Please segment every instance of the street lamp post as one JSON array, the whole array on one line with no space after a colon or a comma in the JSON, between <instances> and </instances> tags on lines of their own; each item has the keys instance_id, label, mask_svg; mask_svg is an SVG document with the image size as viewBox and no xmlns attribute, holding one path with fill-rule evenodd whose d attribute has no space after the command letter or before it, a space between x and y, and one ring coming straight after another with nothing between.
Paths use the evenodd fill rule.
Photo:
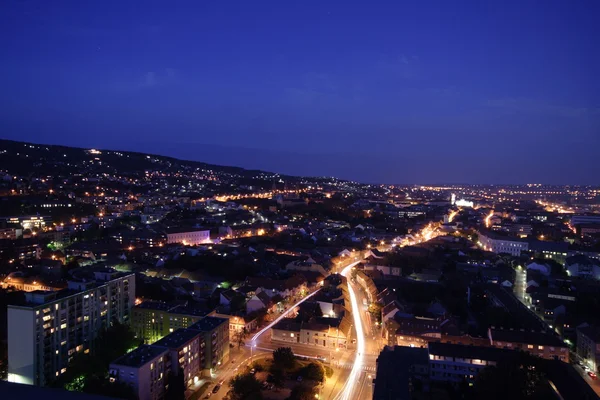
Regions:
<instances>
[{"instance_id":1,"label":"street lamp post","mask_svg":"<svg viewBox=\"0 0 600 400\"><path fill-rule=\"evenodd\" d=\"M250 365L252 365L253 357L253 350L256 346L256 344L252 343L250 347L251 348L251 352Z\"/></svg>"}]
</instances>

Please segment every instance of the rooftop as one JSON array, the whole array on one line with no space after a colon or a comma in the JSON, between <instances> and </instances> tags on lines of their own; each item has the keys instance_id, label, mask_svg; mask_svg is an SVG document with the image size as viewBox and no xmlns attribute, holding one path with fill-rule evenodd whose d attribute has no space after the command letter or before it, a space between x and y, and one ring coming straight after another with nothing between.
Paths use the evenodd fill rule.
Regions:
<instances>
[{"instance_id":1,"label":"rooftop","mask_svg":"<svg viewBox=\"0 0 600 400\"><path fill-rule=\"evenodd\" d=\"M413 365L428 365L429 361L428 354L428 350L423 348L416 348L396 346L392 347L386 347L382 350L377 359L377 371L373 395L373 399L377 400L381 399L402 398L410 399L409 386L409 382Z\"/></svg>"},{"instance_id":2,"label":"rooftop","mask_svg":"<svg viewBox=\"0 0 600 400\"><path fill-rule=\"evenodd\" d=\"M272 329L277 330L289 331L300 332L301 328L301 324L293 321L288 321L284 319L273 326Z\"/></svg>"},{"instance_id":3,"label":"rooftop","mask_svg":"<svg viewBox=\"0 0 600 400\"><path fill-rule=\"evenodd\" d=\"M202 332L206 332L211 331L223 324L229 322L229 319L216 317L212 316L207 316L190 326L189 329L198 330Z\"/></svg>"},{"instance_id":4,"label":"rooftop","mask_svg":"<svg viewBox=\"0 0 600 400\"><path fill-rule=\"evenodd\" d=\"M492 347L487 347L467 345L456 344L437 342L430 342L428 346L430 355L444 356L447 357L455 357L465 359L473 359L491 361L498 361L512 358L517 356L518 352L511 350Z\"/></svg>"},{"instance_id":5,"label":"rooftop","mask_svg":"<svg viewBox=\"0 0 600 400\"><path fill-rule=\"evenodd\" d=\"M169 348L178 348L193 340L200 335L197 330L191 330L182 328L175 331L164 337L158 341L153 344L153 346Z\"/></svg>"},{"instance_id":6,"label":"rooftop","mask_svg":"<svg viewBox=\"0 0 600 400\"><path fill-rule=\"evenodd\" d=\"M120 365L131 367L140 367L155 359L163 354L167 354L167 350L165 348L152 346L148 345L143 345L113 361L111 364Z\"/></svg>"},{"instance_id":7,"label":"rooftop","mask_svg":"<svg viewBox=\"0 0 600 400\"><path fill-rule=\"evenodd\" d=\"M491 335L493 340L499 342L504 342L521 343L562 347L567 347L567 345L555 335L551 333L535 332L524 330L491 329Z\"/></svg>"}]
</instances>

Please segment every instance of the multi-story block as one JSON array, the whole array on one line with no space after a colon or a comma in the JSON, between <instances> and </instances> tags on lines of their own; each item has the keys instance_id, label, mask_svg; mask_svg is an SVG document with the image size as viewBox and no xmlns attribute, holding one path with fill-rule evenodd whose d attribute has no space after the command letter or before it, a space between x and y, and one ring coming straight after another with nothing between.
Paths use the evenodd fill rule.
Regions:
<instances>
[{"instance_id":1,"label":"multi-story block","mask_svg":"<svg viewBox=\"0 0 600 400\"><path fill-rule=\"evenodd\" d=\"M594 371L600 372L600 328L592 326L586 325L577 328L577 355Z\"/></svg>"},{"instance_id":2,"label":"multi-story block","mask_svg":"<svg viewBox=\"0 0 600 400\"><path fill-rule=\"evenodd\" d=\"M135 306L132 310L132 328L138 338L143 339L145 343L151 344L180 328L188 328L206 315L206 313L181 305L173 305L161 302L147 301Z\"/></svg>"},{"instance_id":3,"label":"multi-story block","mask_svg":"<svg viewBox=\"0 0 600 400\"><path fill-rule=\"evenodd\" d=\"M109 375L112 382L117 381L130 385L134 390L139 400L160 400L164 398L165 392L165 384L169 371L170 353L168 348L143 345L112 362L109 367Z\"/></svg>"},{"instance_id":4,"label":"multi-story block","mask_svg":"<svg viewBox=\"0 0 600 400\"><path fill-rule=\"evenodd\" d=\"M130 312L135 300L135 276L116 273L113 269L94 272L95 279L69 282L68 289L55 292L35 291L26 293L26 303L21 305L8 305L8 345L9 381L44 386L67 370L69 362L77 352L89 353L93 341L102 328L106 327L113 320L129 322Z\"/></svg>"},{"instance_id":5,"label":"multi-story block","mask_svg":"<svg viewBox=\"0 0 600 400\"><path fill-rule=\"evenodd\" d=\"M507 253L513 256L520 256L522 251L527 251L529 248L529 244L526 240L512 237L502 236L496 234L488 231L481 231L479 234L479 244L484 250L496 253Z\"/></svg>"},{"instance_id":6,"label":"multi-story block","mask_svg":"<svg viewBox=\"0 0 600 400\"><path fill-rule=\"evenodd\" d=\"M499 361L514 359L518 354L517 352L508 350L489 347L483 347L462 345L437 342L430 342L428 346L429 352L429 357L430 377L431 381L439 381L459 383L465 380L470 383L474 382L475 378L480 371L487 366L496 365Z\"/></svg>"},{"instance_id":7,"label":"multi-story block","mask_svg":"<svg viewBox=\"0 0 600 400\"><path fill-rule=\"evenodd\" d=\"M191 325L189 329L201 332L204 339L205 347L205 356L204 365L199 367L206 371L204 372L217 369L223 364L227 362L229 358L229 320L224 318L220 318L208 316Z\"/></svg>"},{"instance_id":8,"label":"multi-story block","mask_svg":"<svg viewBox=\"0 0 600 400\"><path fill-rule=\"evenodd\" d=\"M210 243L210 230L202 229L191 229L174 229L167 231L167 243L171 244L174 243L180 243L184 245L198 245L208 243Z\"/></svg>"},{"instance_id":9,"label":"multi-story block","mask_svg":"<svg viewBox=\"0 0 600 400\"><path fill-rule=\"evenodd\" d=\"M569 362L569 350L567 345L553 333L538 332L534 332L523 330L514 330L490 329L489 332L490 345L499 348L514 350L521 350L535 356L546 359L553 360L559 360L565 362Z\"/></svg>"},{"instance_id":10,"label":"multi-story block","mask_svg":"<svg viewBox=\"0 0 600 400\"><path fill-rule=\"evenodd\" d=\"M178 329L178 330L166 336L152 345L154 347L166 348L169 352L169 359L166 366L172 371L173 375L183 374L186 385L189 386L197 379L200 371L200 365L204 365L205 357L204 351L205 349L204 337L201 333L195 330L185 329Z\"/></svg>"}]
</instances>

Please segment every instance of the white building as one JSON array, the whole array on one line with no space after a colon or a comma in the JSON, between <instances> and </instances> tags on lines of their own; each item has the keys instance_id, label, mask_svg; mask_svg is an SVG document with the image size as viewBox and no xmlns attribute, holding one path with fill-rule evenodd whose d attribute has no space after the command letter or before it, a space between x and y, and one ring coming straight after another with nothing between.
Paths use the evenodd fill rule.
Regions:
<instances>
[{"instance_id":1,"label":"white building","mask_svg":"<svg viewBox=\"0 0 600 400\"><path fill-rule=\"evenodd\" d=\"M167 232L167 243L171 244L174 243L180 243L184 245L198 245L203 244L210 243L210 231L201 229L200 230L188 229L183 230L172 230Z\"/></svg>"},{"instance_id":2,"label":"white building","mask_svg":"<svg viewBox=\"0 0 600 400\"><path fill-rule=\"evenodd\" d=\"M529 248L529 242L515 238L499 236L488 232L479 232L479 244L484 250L496 253L507 253L513 256L520 256L522 251L527 251Z\"/></svg>"},{"instance_id":3,"label":"white building","mask_svg":"<svg viewBox=\"0 0 600 400\"><path fill-rule=\"evenodd\" d=\"M114 319L123 322L128 321L135 301L135 274L126 275L117 273L113 270L105 270L100 272L95 272L95 280L74 282L69 282L69 289L57 292L37 291L26 293L26 305L9 305L7 318L8 324L8 380L12 382L44 386L65 372L74 354L81 352L89 353L91 344L101 329Z\"/></svg>"},{"instance_id":4,"label":"white building","mask_svg":"<svg viewBox=\"0 0 600 400\"><path fill-rule=\"evenodd\" d=\"M164 398L165 390L165 381L168 371L167 365L170 360L169 350L167 348L143 345L111 363L109 369L109 374L111 382L117 381L130 385L134 390L139 400L158 400Z\"/></svg>"}]
</instances>

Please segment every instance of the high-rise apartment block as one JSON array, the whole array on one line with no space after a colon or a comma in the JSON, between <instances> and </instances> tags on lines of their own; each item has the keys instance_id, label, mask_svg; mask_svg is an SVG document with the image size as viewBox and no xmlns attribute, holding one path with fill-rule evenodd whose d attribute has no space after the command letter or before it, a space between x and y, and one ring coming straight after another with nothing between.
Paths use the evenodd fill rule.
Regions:
<instances>
[{"instance_id":1,"label":"high-rise apartment block","mask_svg":"<svg viewBox=\"0 0 600 400\"><path fill-rule=\"evenodd\" d=\"M129 322L131 309L135 300L135 276L131 274L121 274L109 268L94 272L89 278L70 281L67 289L55 292L33 291L25 294L26 304L8 306L8 343L9 381L44 386L65 372L74 355L80 352L89 353L97 334L112 321Z\"/></svg>"}]
</instances>

